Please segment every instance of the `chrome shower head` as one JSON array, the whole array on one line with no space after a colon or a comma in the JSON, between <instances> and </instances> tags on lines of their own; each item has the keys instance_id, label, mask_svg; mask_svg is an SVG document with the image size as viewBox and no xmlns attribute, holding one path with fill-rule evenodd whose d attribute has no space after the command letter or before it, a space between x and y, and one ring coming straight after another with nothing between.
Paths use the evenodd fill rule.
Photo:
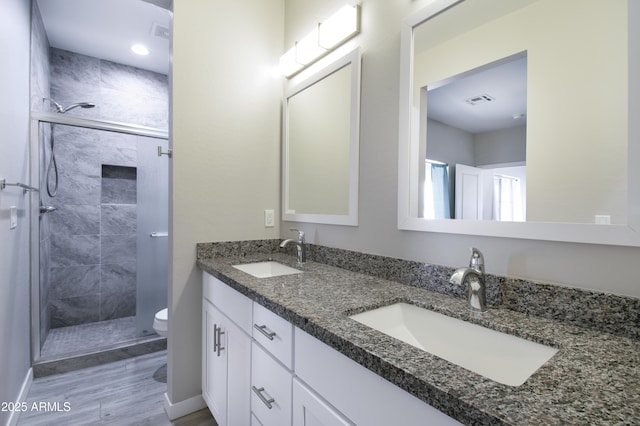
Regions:
<instances>
[{"instance_id":1,"label":"chrome shower head","mask_svg":"<svg viewBox=\"0 0 640 426\"><path fill-rule=\"evenodd\" d=\"M61 113L65 113L70 110L77 107L86 108L91 108L95 107L95 104L87 102L83 102L72 104L66 107L64 107L60 104L54 100L50 98L43 98L43 101L48 101L52 103L56 108L56 112Z\"/></svg>"}]
</instances>

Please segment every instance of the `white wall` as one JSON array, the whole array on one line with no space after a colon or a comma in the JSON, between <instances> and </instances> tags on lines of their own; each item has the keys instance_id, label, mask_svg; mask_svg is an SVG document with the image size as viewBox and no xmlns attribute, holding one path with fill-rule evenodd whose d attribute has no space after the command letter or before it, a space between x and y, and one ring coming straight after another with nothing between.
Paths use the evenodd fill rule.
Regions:
<instances>
[{"instance_id":1,"label":"white wall","mask_svg":"<svg viewBox=\"0 0 640 426\"><path fill-rule=\"evenodd\" d=\"M362 46L362 77L360 167L360 215L358 227L305 224L295 224L307 233L308 241L324 245L452 266L467 265L470 246L478 247L484 252L488 272L640 297L640 285L632 266L640 257L640 248L578 244L402 231L397 230L397 185L399 70L400 56L400 26L404 17L426 5L428 0L393 2L386 0L362 0L362 33L354 40ZM342 1L310 2L286 0L285 47L290 47L295 39L312 28L315 17L324 18L341 5ZM283 223L281 229L287 229L294 223Z\"/></svg>"},{"instance_id":2,"label":"white wall","mask_svg":"<svg viewBox=\"0 0 640 426\"><path fill-rule=\"evenodd\" d=\"M200 394L201 338L201 273L195 264L196 242L273 238L279 237L279 227L264 228L264 209L274 209L279 216L280 143L282 80L275 73L283 47L284 8L282 0L252 0L217 2L206 0L174 0L172 89L170 134L174 155L171 162L172 186L171 233L172 237L169 306L168 397L172 403L179 403Z\"/></svg>"},{"instance_id":3,"label":"white wall","mask_svg":"<svg viewBox=\"0 0 640 426\"><path fill-rule=\"evenodd\" d=\"M479 166L514 163L524 163L526 160L526 126L515 127L480 133L475 135L474 139L475 143L474 151L475 157L475 166Z\"/></svg>"},{"instance_id":4,"label":"white wall","mask_svg":"<svg viewBox=\"0 0 640 426\"><path fill-rule=\"evenodd\" d=\"M16 187L8 187L0 193L0 402L16 401L30 368L29 289L29 245L28 196ZM23 0L4 0L0 17L0 55L4 60L4 64L0 69L0 92L5 101L0 103L0 179L5 178L9 182L29 183L28 164L29 76L30 28L30 2ZM10 231L9 206L16 206L18 211L18 226ZM8 422L10 413L6 411L0 411L0 425Z\"/></svg>"}]
</instances>

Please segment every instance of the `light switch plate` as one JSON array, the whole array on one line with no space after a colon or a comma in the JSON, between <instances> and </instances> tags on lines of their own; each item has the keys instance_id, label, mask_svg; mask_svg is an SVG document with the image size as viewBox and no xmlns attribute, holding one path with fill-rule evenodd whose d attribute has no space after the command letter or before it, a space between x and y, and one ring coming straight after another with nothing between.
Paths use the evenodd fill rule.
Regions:
<instances>
[{"instance_id":1,"label":"light switch plate","mask_svg":"<svg viewBox=\"0 0 640 426\"><path fill-rule=\"evenodd\" d=\"M15 206L10 206L10 229L15 229L17 226L17 207Z\"/></svg>"}]
</instances>

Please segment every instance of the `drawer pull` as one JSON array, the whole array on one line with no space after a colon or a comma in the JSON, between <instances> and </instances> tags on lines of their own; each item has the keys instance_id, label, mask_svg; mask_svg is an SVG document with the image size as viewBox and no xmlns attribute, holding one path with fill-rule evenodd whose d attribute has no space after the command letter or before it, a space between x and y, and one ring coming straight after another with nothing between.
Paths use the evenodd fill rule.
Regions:
<instances>
[{"instance_id":1,"label":"drawer pull","mask_svg":"<svg viewBox=\"0 0 640 426\"><path fill-rule=\"evenodd\" d=\"M276 335L276 332L274 332L268 329L266 325L262 325L260 326L256 324L254 324L254 328L256 329L267 338L272 341Z\"/></svg>"},{"instance_id":2,"label":"drawer pull","mask_svg":"<svg viewBox=\"0 0 640 426\"><path fill-rule=\"evenodd\" d=\"M258 397L267 407L268 409L272 409L273 407L272 403L276 401L272 398L267 399L262 393L265 390L264 387L258 388L255 387L257 386L252 385L252 389L253 391Z\"/></svg>"}]
</instances>

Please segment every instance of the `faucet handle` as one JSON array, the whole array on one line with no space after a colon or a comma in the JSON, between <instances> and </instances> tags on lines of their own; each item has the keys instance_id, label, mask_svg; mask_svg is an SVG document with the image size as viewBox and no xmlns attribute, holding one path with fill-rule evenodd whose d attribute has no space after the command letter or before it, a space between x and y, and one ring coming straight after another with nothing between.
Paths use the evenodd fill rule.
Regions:
<instances>
[{"instance_id":1,"label":"faucet handle","mask_svg":"<svg viewBox=\"0 0 640 426\"><path fill-rule=\"evenodd\" d=\"M470 268L474 269L479 272L484 273L484 257L480 250L476 248L471 248L471 257L469 265Z\"/></svg>"},{"instance_id":2,"label":"faucet handle","mask_svg":"<svg viewBox=\"0 0 640 426\"><path fill-rule=\"evenodd\" d=\"M298 240L300 243L304 243L305 241L305 235L304 231L298 230L300 229L290 228L290 231L294 231L298 233Z\"/></svg>"}]
</instances>

